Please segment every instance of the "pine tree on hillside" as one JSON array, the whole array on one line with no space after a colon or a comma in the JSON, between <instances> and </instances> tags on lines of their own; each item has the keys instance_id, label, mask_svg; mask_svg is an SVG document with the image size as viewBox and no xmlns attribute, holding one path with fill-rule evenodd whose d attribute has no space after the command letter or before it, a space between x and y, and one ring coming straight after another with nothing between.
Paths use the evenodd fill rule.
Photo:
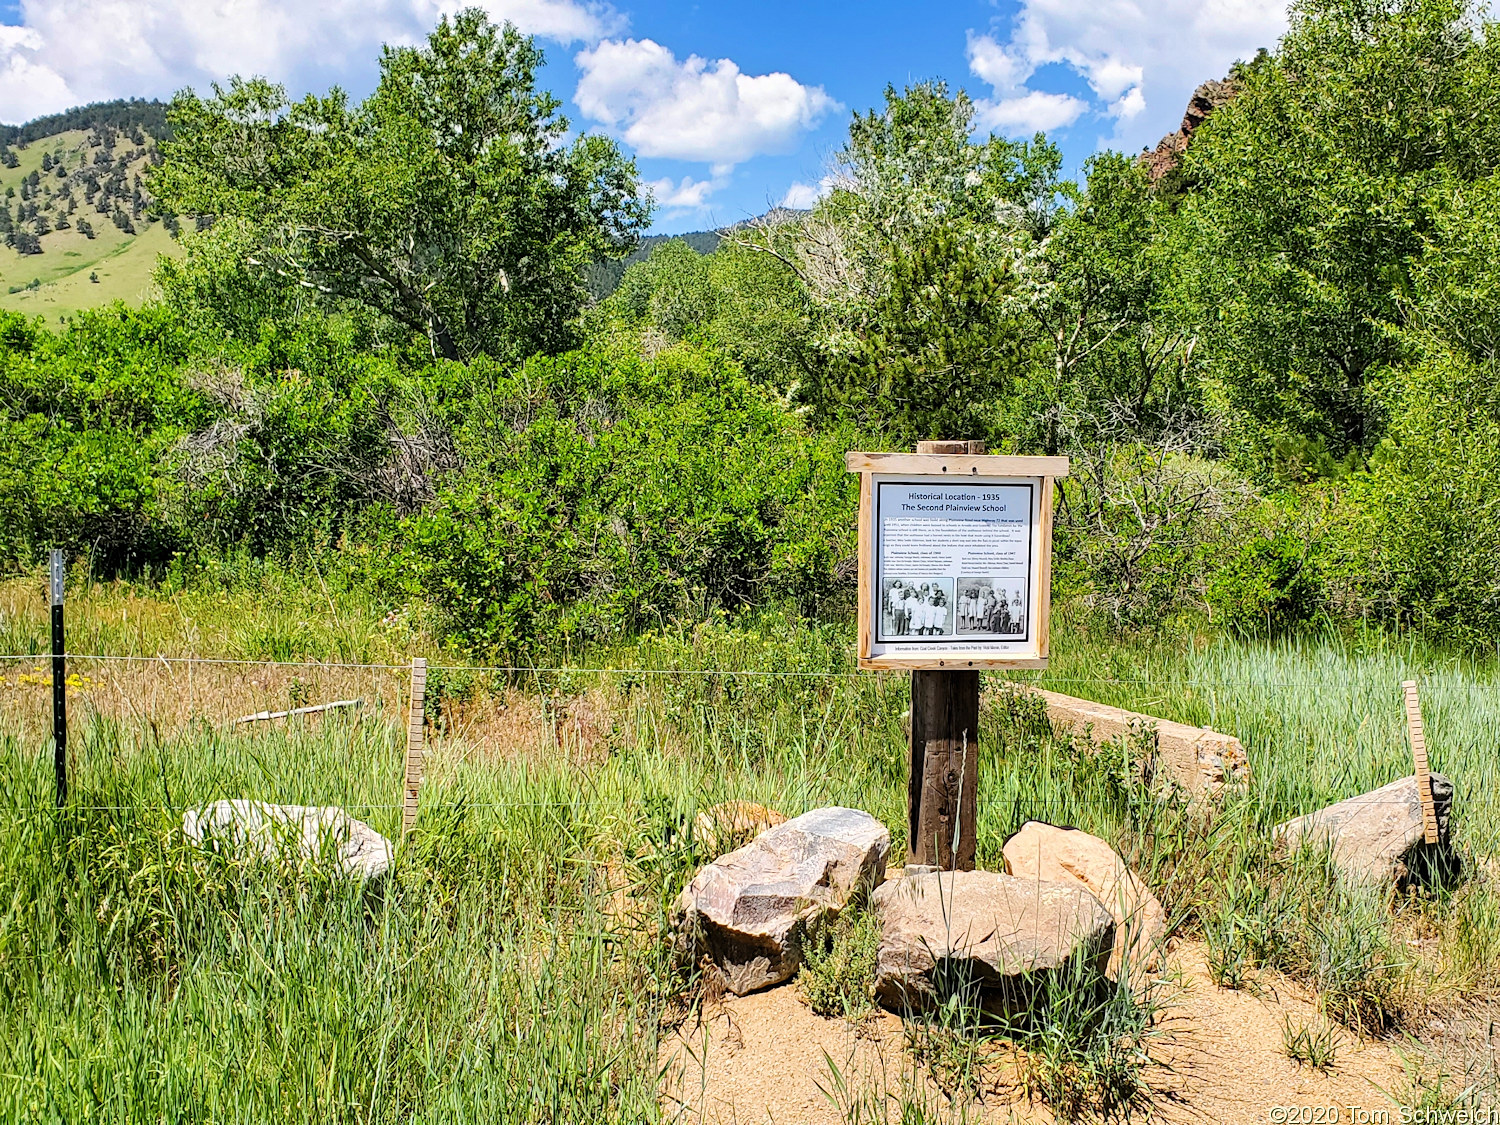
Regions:
<instances>
[{"instance_id":1,"label":"pine tree on hillside","mask_svg":"<svg viewBox=\"0 0 1500 1125\"><path fill-rule=\"evenodd\" d=\"M41 162L41 170L44 172L49 172L54 164L50 153L44 153Z\"/></svg>"},{"instance_id":2,"label":"pine tree on hillside","mask_svg":"<svg viewBox=\"0 0 1500 1125\"><path fill-rule=\"evenodd\" d=\"M85 219L80 218L77 222L76 226L78 231L87 239L92 240L96 237L92 225Z\"/></svg>"}]
</instances>

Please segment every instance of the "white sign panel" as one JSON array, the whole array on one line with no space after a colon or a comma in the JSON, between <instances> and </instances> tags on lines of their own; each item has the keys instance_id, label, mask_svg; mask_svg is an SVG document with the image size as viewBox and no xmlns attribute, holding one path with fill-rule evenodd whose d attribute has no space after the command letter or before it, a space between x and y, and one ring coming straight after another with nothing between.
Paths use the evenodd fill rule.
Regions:
<instances>
[{"instance_id":1,"label":"white sign panel","mask_svg":"<svg viewBox=\"0 0 1500 1125\"><path fill-rule=\"evenodd\" d=\"M874 572L870 656L941 658L950 653L955 663L982 657L1025 657L1038 653L1036 599L1043 550L1041 517L1042 480L1034 478L902 478L876 474L872 481L872 533Z\"/></svg>"}]
</instances>

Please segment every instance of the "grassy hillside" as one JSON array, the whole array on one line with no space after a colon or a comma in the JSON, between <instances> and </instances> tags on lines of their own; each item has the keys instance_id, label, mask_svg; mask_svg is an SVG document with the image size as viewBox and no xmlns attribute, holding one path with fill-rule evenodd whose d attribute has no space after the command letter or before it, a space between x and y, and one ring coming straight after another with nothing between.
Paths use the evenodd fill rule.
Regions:
<instances>
[{"instance_id":1,"label":"grassy hillside","mask_svg":"<svg viewBox=\"0 0 1500 1125\"><path fill-rule=\"evenodd\" d=\"M153 215L144 183L147 168L158 157L154 139L136 127L125 131L103 127L62 131L21 147L0 146L0 286L0 308L47 316L49 322L117 300L138 304L149 287L151 273L159 254L177 252L169 227L176 223Z\"/></svg>"}]
</instances>

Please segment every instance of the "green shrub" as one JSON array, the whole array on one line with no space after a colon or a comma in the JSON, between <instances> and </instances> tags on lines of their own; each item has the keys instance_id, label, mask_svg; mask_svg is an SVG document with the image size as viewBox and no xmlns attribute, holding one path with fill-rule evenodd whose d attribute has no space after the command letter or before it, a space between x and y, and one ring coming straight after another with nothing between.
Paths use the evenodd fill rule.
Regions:
<instances>
[{"instance_id":1,"label":"green shrub","mask_svg":"<svg viewBox=\"0 0 1500 1125\"><path fill-rule=\"evenodd\" d=\"M1500 494L1500 387L1488 366L1433 344L1420 362L1387 375L1394 418L1391 430L1368 471L1355 475L1341 493L1340 518L1333 523L1324 562L1326 598L1347 616L1364 617L1397 626L1416 627L1437 638L1472 647L1491 647L1500 629L1500 521L1495 518L1495 497Z\"/></svg>"},{"instance_id":2,"label":"green shrub","mask_svg":"<svg viewBox=\"0 0 1500 1125\"><path fill-rule=\"evenodd\" d=\"M457 643L474 650L521 652L539 637L566 644L585 644L686 616L699 619L715 606L743 607L785 597L811 612L839 592L833 568L851 552L855 496L838 444L812 435L768 393L749 384L733 365L709 352L681 345L647 361L631 353L578 352L555 358L535 358L508 375L476 363L465 373L476 385L454 430L464 471L444 477L434 503L403 521L403 553L391 564L393 577L433 605L443 630Z\"/></svg>"},{"instance_id":3,"label":"green shrub","mask_svg":"<svg viewBox=\"0 0 1500 1125\"><path fill-rule=\"evenodd\" d=\"M1310 619L1316 612L1320 590L1307 543L1287 534L1258 535L1233 552L1229 562L1213 573L1208 586L1208 603L1220 623L1239 632L1274 634Z\"/></svg>"}]
</instances>

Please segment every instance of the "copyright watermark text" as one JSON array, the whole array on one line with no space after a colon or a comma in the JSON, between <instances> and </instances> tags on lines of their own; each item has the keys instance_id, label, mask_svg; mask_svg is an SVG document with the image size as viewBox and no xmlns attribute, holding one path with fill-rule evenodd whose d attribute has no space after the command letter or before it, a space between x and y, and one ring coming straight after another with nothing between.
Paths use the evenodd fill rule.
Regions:
<instances>
[{"instance_id":1,"label":"copyright watermark text","mask_svg":"<svg viewBox=\"0 0 1500 1125\"><path fill-rule=\"evenodd\" d=\"M1500 1108L1488 1107L1470 1108L1384 1107L1328 1104L1324 1105L1281 1105L1269 1107L1268 1118L1271 1125L1500 1125Z\"/></svg>"}]
</instances>

